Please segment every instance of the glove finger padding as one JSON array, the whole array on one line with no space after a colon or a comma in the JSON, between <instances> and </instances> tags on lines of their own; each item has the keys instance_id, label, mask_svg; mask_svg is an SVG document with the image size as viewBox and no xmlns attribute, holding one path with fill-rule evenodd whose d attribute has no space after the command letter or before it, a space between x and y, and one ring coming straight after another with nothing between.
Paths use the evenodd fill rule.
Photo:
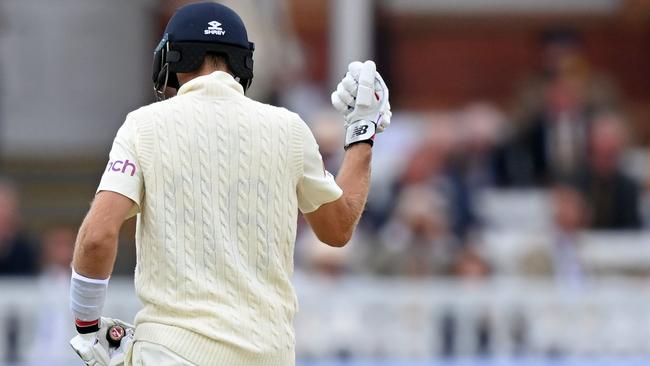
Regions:
<instances>
[{"instance_id":1,"label":"glove finger padding","mask_svg":"<svg viewBox=\"0 0 650 366\"><path fill-rule=\"evenodd\" d=\"M383 116L388 114L390 107L388 103L389 95L388 89L382 77L375 71L371 80L369 72L375 68L373 61L366 61L369 66L365 66L364 75L360 74L359 87L357 95L355 107L349 114L345 114L347 125L359 120L366 120L371 121L379 127L383 119ZM382 131L387 127L390 122L390 116L388 116L388 120L383 123ZM364 105L363 99L368 99L368 104ZM372 87L363 86L362 83L366 85L372 85ZM362 75L365 79L361 80Z\"/></svg>"},{"instance_id":2,"label":"glove finger padding","mask_svg":"<svg viewBox=\"0 0 650 366\"><path fill-rule=\"evenodd\" d=\"M344 102L336 91L331 94L331 102L334 108L340 113L344 115L348 114L350 112L349 110L349 106Z\"/></svg>"},{"instance_id":3,"label":"glove finger padding","mask_svg":"<svg viewBox=\"0 0 650 366\"><path fill-rule=\"evenodd\" d=\"M363 108L371 107L376 99L375 94L374 86L376 70L376 64L372 61L366 61L363 65L359 75L358 89L357 94L356 103L355 107L365 107Z\"/></svg>"},{"instance_id":4,"label":"glove finger padding","mask_svg":"<svg viewBox=\"0 0 650 366\"><path fill-rule=\"evenodd\" d=\"M357 79L361 70L363 67L364 63L363 63L359 61L352 61L348 66L348 72L354 76L356 80Z\"/></svg>"},{"instance_id":5,"label":"glove finger padding","mask_svg":"<svg viewBox=\"0 0 650 366\"><path fill-rule=\"evenodd\" d=\"M331 98L332 104L337 111L345 116L351 112L354 108L358 84L353 75L348 72L342 80L337 86L336 90L332 93Z\"/></svg>"},{"instance_id":6,"label":"glove finger padding","mask_svg":"<svg viewBox=\"0 0 650 366\"><path fill-rule=\"evenodd\" d=\"M357 80L356 80L354 75L349 72L348 72L339 84L340 85L348 92L352 95L356 97L358 89L358 85ZM356 76L358 79L358 74Z\"/></svg>"},{"instance_id":7,"label":"glove finger padding","mask_svg":"<svg viewBox=\"0 0 650 366\"><path fill-rule=\"evenodd\" d=\"M354 95L347 90L343 84L344 83L339 83L337 87L337 88L336 92L339 97L346 105L350 107L354 106L355 100L355 99Z\"/></svg>"}]
</instances>

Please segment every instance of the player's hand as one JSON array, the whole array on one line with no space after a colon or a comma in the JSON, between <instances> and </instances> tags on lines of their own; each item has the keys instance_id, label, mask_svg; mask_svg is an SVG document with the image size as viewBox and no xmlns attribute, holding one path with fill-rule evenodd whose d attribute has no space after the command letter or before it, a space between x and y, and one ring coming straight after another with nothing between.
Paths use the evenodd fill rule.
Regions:
<instances>
[{"instance_id":1,"label":"player's hand","mask_svg":"<svg viewBox=\"0 0 650 366\"><path fill-rule=\"evenodd\" d=\"M367 142L372 144L375 133L383 132L389 125L392 114L390 108L388 89L382 77L376 71L376 67L373 61L367 61L363 63L356 61L348 65L348 71L331 96L331 100L334 108L344 115L346 123L346 138L345 147L357 142Z\"/></svg>"},{"instance_id":2,"label":"player's hand","mask_svg":"<svg viewBox=\"0 0 650 366\"><path fill-rule=\"evenodd\" d=\"M134 326L117 319L106 318L102 317L99 331L93 333L83 334L79 334L70 341L71 346L84 362L87 366L118 366L123 365L125 353L134 336Z\"/></svg>"}]
</instances>

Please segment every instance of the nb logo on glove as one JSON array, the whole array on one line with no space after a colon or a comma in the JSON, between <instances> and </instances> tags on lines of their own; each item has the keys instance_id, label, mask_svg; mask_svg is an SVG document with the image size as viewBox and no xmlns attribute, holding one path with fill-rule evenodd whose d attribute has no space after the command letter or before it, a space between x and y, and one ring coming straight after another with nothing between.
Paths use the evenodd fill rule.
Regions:
<instances>
[{"instance_id":1,"label":"nb logo on glove","mask_svg":"<svg viewBox=\"0 0 650 366\"><path fill-rule=\"evenodd\" d=\"M360 136L367 133L368 129L368 126L366 125L362 125L364 126L358 126L354 128L353 132L353 136Z\"/></svg>"}]
</instances>

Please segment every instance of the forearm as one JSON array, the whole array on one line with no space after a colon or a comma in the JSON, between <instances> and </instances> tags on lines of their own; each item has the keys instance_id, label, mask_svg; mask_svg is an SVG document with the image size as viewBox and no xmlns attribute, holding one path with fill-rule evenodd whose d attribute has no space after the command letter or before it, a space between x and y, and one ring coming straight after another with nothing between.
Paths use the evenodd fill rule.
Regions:
<instances>
[{"instance_id":1,"label":"forearm","mask_svg":"<svg viewBox=\"0 0 650 366\"><path fill-rule=\"evenodd\" d=\"M97 331L100 326L99 321L104 303L109 279L116 256L117 244L117 236L101 226L95 225L97 217L91 211L84 221L79 231L75 247L72 266L74 271L71 278L70 295L71 309L75 319L76 328L79 333L92 333Z\"/></svg>"},{"instance_id":2,"label":"forearm","mask_svg":"<svg viewBox=\"0 0 650 366\"><path fill-rule=\"evenodd\" d=\"M346 151L342 165L336 178L337 183L343 191L343 195L341 198L345 208L345 212L340 216L343 221L342 226L349 230L350 234L354 231L364 209L366 203L369 190L371 170L372 147L366 143L358 143L353 145Z\"/></svg>"},{"instance_id":3,"label":"forearm","mask_svg":"<svg viewBox=\"0 0 650 366\"><path fill-rule=\"evenodd\" d=\"M84 222L79 232L75 246L72 266L75 272L85 277L97 279L105 279L111 276L117 252L117 234L106 232L92 232L89 228L88 222Z\"/></svg>"},{"instance_id":4,"label":"forearm","mask_svg":"<svg viewBox=\"0 0 650 366\"><path fill-rule=\"evenodd\" d=\"M120 194L108 191L102 191L97 194L89 212L81 225L75 246L72 267L74 271L71 277L70 288L70 306L78 332L84 334L98 332L100 325L100 319L106 295L109 280L117 252L117 239L124 217L134 204L130 199Z\"/></svg>"}]
</instances>

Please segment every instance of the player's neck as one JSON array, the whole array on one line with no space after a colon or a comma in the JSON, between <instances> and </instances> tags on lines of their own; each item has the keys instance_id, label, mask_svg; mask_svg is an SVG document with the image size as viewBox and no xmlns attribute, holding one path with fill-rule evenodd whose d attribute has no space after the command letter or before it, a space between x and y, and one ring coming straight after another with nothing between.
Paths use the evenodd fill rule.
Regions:
<instances>
[{"instance_id":1,"label":"player's neck","mask_svg":"<svg viewBox=\"0 0 650 366\"><path fill-rule=\"evenodd\" d=\"M177 77L180 85L182 85L198 77L208 75L218 71L228 72L228 70L223 67L219 67L209 66L205 64L202 67L195 71L188 73L177 73Z\"/></svg>"}]
</instances>

